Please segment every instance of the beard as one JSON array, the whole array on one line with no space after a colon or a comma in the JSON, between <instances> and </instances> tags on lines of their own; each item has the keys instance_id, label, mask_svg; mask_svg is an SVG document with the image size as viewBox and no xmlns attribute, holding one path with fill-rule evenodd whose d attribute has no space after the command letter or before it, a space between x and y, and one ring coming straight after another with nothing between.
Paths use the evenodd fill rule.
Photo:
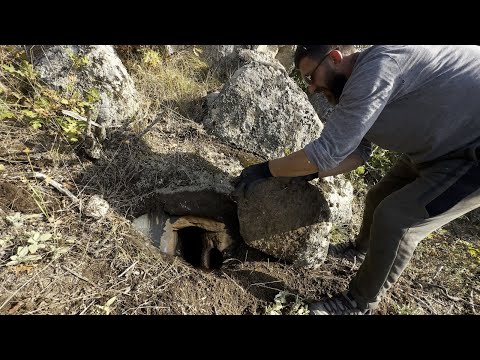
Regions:
<instances>
[{"instance_id":1,"label":"beard","mask_svg":"<svg viewBox=\"0 0 480 360\"><path fill-rule=\"evenodd\" d=\"M328 90L320 90L317 92L323 92L324 95L331 104L336 105L339 103L339 100L344 88L347 81L347 77L343 74L335 73L331 79L327 82Z\"/></svg>"}]
</instances>

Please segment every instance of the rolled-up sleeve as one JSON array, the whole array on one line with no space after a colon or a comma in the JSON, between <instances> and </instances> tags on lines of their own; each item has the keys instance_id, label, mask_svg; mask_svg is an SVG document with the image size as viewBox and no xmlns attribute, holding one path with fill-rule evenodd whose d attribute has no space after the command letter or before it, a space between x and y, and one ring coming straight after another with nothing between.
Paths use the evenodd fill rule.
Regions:
<instances>
[{"instance_id":1,"label":"rolled-up sleeve","mask_svg":"<svg viewBox=\"0 0 480 360\"><path fill-rule=\"evenodd\" d=\"M388 56L380 54L354 70L346 84L339 103L327 121L320 137L305 146L304 150L308 159L318 167L319 171L325 171L337 167L350 153L357 152L366 162L371 154L371 144L364 137L377 119L391 97L398 89L400 81L398 81L400 72L396 61Z\"/></svg>"},{"instance_id":2,"label":"rolled-up sleeve","mask_svg":"<svg viewBox=\"0 0 480 360\"><path fill-rule=\"evenodd\" d=\"M352 152L357 154L362 158L364 163L368 161L372 154L372 143L366 139L364 138L363 138L359 145L359 146Z\"/></svg>"}]
</instances>

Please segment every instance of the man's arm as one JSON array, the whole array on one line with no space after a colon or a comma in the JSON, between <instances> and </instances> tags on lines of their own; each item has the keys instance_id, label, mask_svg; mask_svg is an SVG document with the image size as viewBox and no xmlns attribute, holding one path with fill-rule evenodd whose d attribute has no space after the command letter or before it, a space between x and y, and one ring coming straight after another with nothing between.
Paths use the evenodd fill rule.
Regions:
<instances>
[{"instance_id":1,"label":"man's arm","mask_svg":"<svg viewBox=\"0 0 480 360\"><path fill-rule=\"evenodd\" d=\"M349 155L336 167L325 171L319 172L317 167L311 163L302 149L288 156L249 166L243 170L239 177L234 182L235 190L233 194L237 197L246 196L250 188L272 176L281 177L301 177L318 173L319 178L335 175L351 171L364 163L362 156L356 152Z\"/></svg>"},{"instance_id":2,"label":"man's arm","mask_svg":"<svg viewBox=\"0 0 480 360\"><path fill-rule=\"evenodd\" d=\"M288 156L269 161L268 163L271 174L276 177L282 176L283 177L292 177L308 175L320 171L307 157L303 149L288 155ZM353 153L348 156L336 167L319 173L319 178L345 173L353 170L362 165L364 161L360 155L356 153Z\"/></svg>"}]
</instances>

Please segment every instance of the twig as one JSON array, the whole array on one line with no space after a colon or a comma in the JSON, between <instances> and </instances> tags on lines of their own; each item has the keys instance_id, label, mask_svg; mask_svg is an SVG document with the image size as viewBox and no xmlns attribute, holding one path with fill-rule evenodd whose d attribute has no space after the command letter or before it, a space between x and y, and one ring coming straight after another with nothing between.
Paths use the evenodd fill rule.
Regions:
<instances>
[{"instance_id":1,"label":"twig","mask_svg":"<svg viewBox=\"0 0 480 360\"><path fill-rule=\"evenodd\" d=\"M56 303L55 305L57 306L73 302L79 300L87 300L93 296L96 296L96 299L94 301L98 299L100 297L97 295L85 295L71 299L69 299ZM47 304L46 306L39 308L36 309L32 311L26 312L25 315L28 315L37 313L49 308L51 304Z\"/></svg>"},{"instance_id":2,"label":"twig","mask_svg":"<svg viewBox=\"0 0 480 360\"><path fill-rule=\"evenodd\" d=\"M138 135L137 135L136 139L139 140L155 126L158 122L164 118L164 112L160 112L162 113L158 114L154 121L149 125Z\"/></svg>"},{"instance_id":3,"label":"twig","mask_svg":"<svg viewBox=\"0 0 480 360\"><path fill-rule=\"evenodd\" d=\"M259 286L267 284L276 283L283 282L280 280L274 280L276 281L262 282L250 284L250 286L258 285Z\"/></svg>"},{"instance_id":4,"label":"twig","mask_svg":"<svg viewBox=\"0 0 480 360\"><path fill-rule=\"evenodd\" d=\"M252 286L254 285L262 288L278 291L284 291L280 288L276 288L264 285L263 284L265 283L258 283L257 284L253 284L249 285Z\"/></svg>"},{"instance_id":5,"label":"twig","mask_svg":"<svg viewBox=\"0 0 480 360\"><path fill-rule=\"evenodd\" d=\"M153 309L157 310L162 309L169 309L169 307L163 306L139 306L135 308L129 308L122 312L122 315L124 315L130 310L134 309L134 314L137 310L142 309Z\"/></svg>"},{"instance_id":6,"label":"twig","mask_svg":"<svg viewBox=\"0 0 480 360\"><path fill-rule=\"evenodd\" d=\"M474 315L476 315L474 300L473 293L473 288L470 293L470 304Z\"/></svg>"},{"instance_id":7,"label":"twig","mask_svg":"<svg viewBox=\"0 0 480 360\"><path fill-rule=\"evenodd\" d=\"M138 260L135 260L137 261L133 261L135 262L131 265L119 275L118 274L119 279L121 277L134 267L138 262Z\"/></svg>"},{"instance_id":8,"label":"twig","mask_svg":"<svg viewBox=\"0 0 480 360\"><path fill-rule=\"evenodd\" d=\"M94 304L96 300L94 300L83 310L82 311L79 315L84 315L87 310Z\"/></svg>"},{"instance_id":9,"label":"twig","mask_svg":"<svg viewBox=\"0 0 480 360\"><path fill-rule=\"evenodd\" d=\"M439 274L443 268L443 265L439 267L436 273L433 277L434 280Z\"/></svg>"},{"instance_id":10,"label":"twig","mask_svg":"<svg viewBox=\"0 0 480 360\"><path fill-rule=\"evenodd\" d=\"M10 163L27 163L27 164L29 163L28 160L11 160L0 157L0 161L2 161Z\"/></svg>"},{"instance_id":11,"label":"twig","mask_svg":"<svg viewBox=\"0 0 480 360\"><path fill-rule=\"evenodd\" d=\"M448 294L448 292L446 288L440 285L434 284L432 283L428 284L428 285L439 288L440 289L443 291L446 297L453 301L466 301L463 298L457 297L452 296Z\"/></svg>"},{"instance_id":12,"label":"twig","mask_svg":"<svg viewBox=\"0 0 480 360\"><path fill-rule=\"evenodd\" d=\"M92 281L87 278L80 275L74 271L63 265L60 266L65 270L69 272L80 279L85 281L89 283L95 287L98 288L100 287Z\"/></svg>"},{"instance_id":13,"label":"twig","mask_svg":"<svg viewBox=\"0 0 480 360\"><path fill-rule=\"evenodd\" d=\"M80 121L86 122L97 127L101 127L101 125L78 114L74 112L66 110L61 110L62 114L70 117Z\"/></svg>"},{"instance_id":14,"label":"twig","mask_svg":"<svg viewBox=\"0 0 480 360\"><path fill-rule=\"evenodd\" d=\"M246 292L244 288L239 285L235 280L226 273L223 271L222 271L224 275L228 278L239 288L245 293Z\"/></svg>"},{"instance_id":15,"label":"twig","mask_svg":"<svg viewBox=\"0 0 480 360\"><path fill-rule=\"evenodd\" d=\"M409 295L413 297L413 298L427 306L428 309L435 315L437 314L435 310L434 310L432 306L425 301L418 297L410 293Z\"/></svg>"},{"instance_id":16,"label":"twig","mask_svg":"<svg viewBox=\"0 0 480 360\"><path fill-rule=\"evenodd\" d=\"M52 179L43 173L37 172L27 174L31 177L33 177L37 179L44 180L47 184L51 185L57 190L63 194L67 196L75 203L79 203L80 201L79 199L68 190L64 188L61 184Z\"/></svg>"},{"instance_id":17,"label":"twig","mask_svg":"<svg viewBox=\"0 0 480 360\"><path fill-rule=\"evenodd\" d=\"M478 306L470 301L465 300L465 299L459 297L455 297L448 294L448 292L446 288L440 285L434 284L428 284L428 285L439 288L440 289L443 291L445 296L449 299L456 302L462 302L467 304L473 307Z\"/></svg>"}]
</instances>

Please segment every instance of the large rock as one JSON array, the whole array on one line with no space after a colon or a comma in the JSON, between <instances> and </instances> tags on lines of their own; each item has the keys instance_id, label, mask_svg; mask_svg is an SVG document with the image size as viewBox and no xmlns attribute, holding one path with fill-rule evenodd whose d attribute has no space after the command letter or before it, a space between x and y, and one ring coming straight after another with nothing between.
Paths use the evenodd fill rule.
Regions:
<instances>
[{"instance_id":1,"label":"large rock","mask_svg":"<svg viewBox=\"0 0 480 360\"><path fill-rule=\"evenodd\" d=\"M309 95L308 94L308 98L318 116L323 123L325 123L328 119L332 113L334 109L334 106L329 103L323 94L318 93L314 93Z\"/></svg>"},{"instance_id":2,"label":"large rock","mask_svg":"<svg viewBox=\"0 0 480 360\"><path fill-rule=\"evenodd\" d=\"M245 198L238 198L238 215L240 226L240 232L244 241L251 246L264 252L291 263L295 266L315 269L319 267L325 259L329 245L328 235L334 224L342 223L349 220L351 216L351 200L353 195L352 186L345 186L341 192L334 188L334 179L323 180L310 183L302 181L294 181L290 178L273 178L259 184L250 191Z\"/></svg>"},{"instance_id":3,"label":"large rock","mask_svg":"<svg viewBox=\"0 0 480 360\"><path fill-rule=\"evenodd\" d=\"M197 48L201 49L200 57L219 75L225 79L228 79L242 64L242 62L238 55L239 51L243 49L251 49L253 45L198 45Z\"/></svg>"},{"instance_id":4,"label":"large rock","mask_svg":"<svg viewBox=\"0 0 480 360\"><path fill-rule=\"evenodd\" d=\"M137 93L131 78L111 45L56 45L43 47L37 46L33 47L31 53L32 62L41 79L54 88L66 90L70 89L85 94L92 91L98 93L99 98L91 118L106 127L118 126L131 117L137 112L139 106L137 98Z\"/></svg>"},{"instance_id":5,"label":"large rock","mask_svg":"<svg viewBox=\"0 0 480 360\"><path fill-rule=\"evenodd\" d=\"M342 175L335 176L327 177L316 182L322 190L330 210L330 221L337 225L342 225L349 224L352 218L353 187L351 183Z\"/></svg>"},{"instance_id":6,"label":"large rock","mask_svg":"<svg viewBox=\"0 0 480 360\"><path fill-rule=\"evenodd\" d=\"M210 102L208 115L204 120L205 129L227 142L266 158L276 158L300 149L320 135L323 125L308 100L306 95L296 83L290 78L282 65L275 59L262 58L262 56L249 52L250 62L239 69L226 84L214 101ZM239 54L245 59L247 51Z\"/></svg>"},{"instance_id":7,"label":"large rock","mask_svg":"<svg viewBox=\"0 0 480 360\"><path fill-rule=\"evenodd\" d=\"M234 190L230 180L241 172L242 167L238 159L232 155L235 151L226 147L222 149L220 144L204 140L200 142L193 153L191 144L178 145L178 139L161 137L155 138L158 134L152 134L151 149L154 155L149 155L147 159L141 156L130 161L138 165L124 171L130 177L132 172L138 173L128 190L132 197L130 204L131 208L131 213L135 218L146 213L160 209L170 216L193 216L207 218L224 223L231 231L238 231L237 207L230 194ZM197 124L192 124L196 127L201 127Z\"/></svg>"},{"instance_id":8,"label":"large rock","mask_svg":"<svg viewBox=\"0 0 480 360\"><path fill-rule=\"evenodd\" d=\"M294 69L294 56L296 48L296 45L279 45L278 47L278 51L275 57L285 68L288 73L290 74Z\"/></svg>"}]
</instances>

